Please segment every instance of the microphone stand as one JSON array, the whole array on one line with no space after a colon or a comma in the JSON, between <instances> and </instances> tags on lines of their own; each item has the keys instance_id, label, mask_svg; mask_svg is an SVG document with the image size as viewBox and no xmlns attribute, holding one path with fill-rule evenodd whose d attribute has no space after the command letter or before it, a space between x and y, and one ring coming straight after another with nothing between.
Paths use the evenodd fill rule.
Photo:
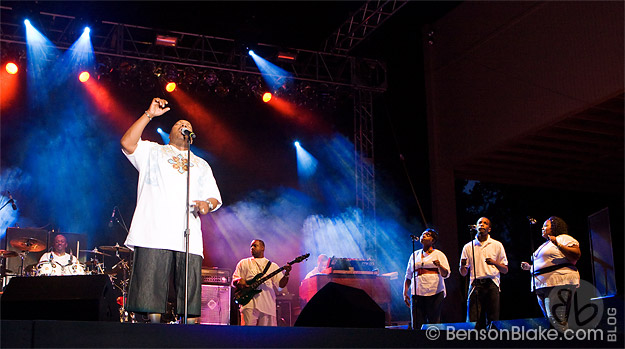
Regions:
<instances>
[{"instance_id":1,"label":"microphone stand","mask_svg":"<svg viewBox=\"0 0 625 349\"><path fill-rule=\"evenodd\" d=\"M9 204L9 203L14 204L14 200L12 199L10 199L1 206L0 209L1 210Z\"/></svg>"},{"instance_id":2,"label":"microphone stand","mask_svg":"<svg viewBox=\"0 0 625 349\"><path fill-rule=\"evenodd\" d=\"M189 255L190 221L189 214L190 216L190 186L191 152L190 148L192 140L190 135L184 137L187 139L187 182L186 205L186 225L184 233L185 241L185 277L184 294L184 315L183 324L188 324L188 299L189 259Z\"/></svg>"},{"instance_id":3,"label":"microphone stand","mask_svg":"<svg viewBox=\"0 0 625 349\"><path fill-rule=\"evenodd\" d=\"M536 290L535 285L535 278L534 274L535 268L535 260L534 251L535 251L533 238L532 233L532 227L535 223L536 221L530 218L529 219L529 232L530 238L531 258L531 266L530 273L532 280L532 290L535 294Z\"/></svg>"},{"instance_id":4,"label":"microphone stand","mask_svg":"<svg viewBox=\"0 0 625 349\"><path fill-rule=\"evenodd\" d=\"M413 330L417 330L414 327L414 315L413 308L414 310L414 305L412 301L413 294L412 289L416 289L416 267L415 240L418 240L418 237L415 235L411 235L412 244L412 248L413 270L413 276L411 288L410 292L411 308L411 314L412 324Z\"/></svg>"},{"instance_id":5,"label":"microphone stand","mask_svg":"<svg viewBox=\"0 0 625 349\"><path fill-rule=\"evenodd\" d=\"M475 254L475 244L474 239L478 239L472 235L471 234L472 240L471 239L472 255L472 263L471 268L474 276L473 283L470 282L470 289L472 285L473 287L472 292L473 290L476 294L477 301L479 301L479 291L475 284L474 286L473 284L477 279L476 275ZM476 231L478 236L479 235L479 231L476 227L476 229L470 229L470 233L474 231ZM469 300L470 300L471 295L471 291L468 296ZM479 312L478 315L478 320L476 321L479 321Z\"/></svg>"}]
</instances>

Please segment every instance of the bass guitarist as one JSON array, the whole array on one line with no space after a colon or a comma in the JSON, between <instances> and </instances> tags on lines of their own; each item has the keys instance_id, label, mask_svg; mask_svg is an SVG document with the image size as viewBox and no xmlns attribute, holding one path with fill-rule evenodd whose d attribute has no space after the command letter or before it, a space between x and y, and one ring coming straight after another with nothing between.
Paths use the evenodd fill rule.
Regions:
<instances>
[{"instance_id":1,"label":"bass guitarist","mask_svg":"<svg viewBox=\"0 0 625 349\"><path fill-rule=\"evenodd\" d=\"M254 295L248 303L240 305L241 321L241 325L252 326L277 326L276 309L276 295L273 287L278 287L279 291L287 285L289 278L289 274L292 268L288 263L283 267L284 271L283 275L277 274L267 280L255 289L261 292ZM271 262L264 257L265 247L265 243L261 240L252 240L250 250L252 257L246 258L238 262L233 275L233 286L237 288L237 292L248 291L249 285L254 281L281 268L275 263Z\"/></svg>"}]
</instances>

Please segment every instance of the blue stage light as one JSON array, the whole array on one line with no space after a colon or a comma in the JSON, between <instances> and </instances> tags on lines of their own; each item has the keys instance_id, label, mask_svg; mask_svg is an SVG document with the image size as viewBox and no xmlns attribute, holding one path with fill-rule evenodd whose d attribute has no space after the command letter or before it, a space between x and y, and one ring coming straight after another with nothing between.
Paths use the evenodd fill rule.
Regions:
<instances>
[{"instance_id":1,"label":"blue stage light","mask_svg":"<svg viewBox=\"0 0 625 349\"><path fill-rule=\"evenodd\" d=\"M25 19L24 22L25 25L30 26L31 24L29 20L27 19Z\"/></svg>"},{"instance_id":2,"label":"blue stage light","mask_svg":"<svg viewBox=\"0 0 625 349\"><path fill-rule=\"evenodd\" d=\"M255 55L255 52L253 50L249 50L248 52L250 56L251 54L251 56Z\"/></svg>"},{"instance_id":3,"label":"blue stage light","mask_svg":"<svg viewBox=\"0 0 625 349\"><path fill-rule=\"evenodd\" d=\"M293 143L295 147L300 147L300 142L298 141L296 141Z\"/></svg>"},{"instance_id":4,"label":"blue stage light","mask_svg":"<svg viewBox=\"0 0 625 349\"><path fill-rule=\"evenodd\" d=\"M261 73L263 78L270 87L273 92L277 91L281 88L286 88L289 81L293 76L285 70L273 64L250 50L250 55L254 61Z\"/></svg>"},{"instance_id":5,"label":"blue stage light","mask_svg":"<svg viewBox=\"0 0 625 349\"><path fill-rule=\"evenodd\" d=\"M85 27L84 29L84 33L89 34L90 32L90 28L89 27Z\"/></svg>"},{"instance_id":6,"label":"blue stage light","mask_svg":"<svg viewBox=\"0 0 625 349\"><path fill-rule=\"evenodd\" d=\"M163 130L159 127L158 129L157 127L157 132L160 134L164 133L163 132Z\"/></svg>"}]
</instances>

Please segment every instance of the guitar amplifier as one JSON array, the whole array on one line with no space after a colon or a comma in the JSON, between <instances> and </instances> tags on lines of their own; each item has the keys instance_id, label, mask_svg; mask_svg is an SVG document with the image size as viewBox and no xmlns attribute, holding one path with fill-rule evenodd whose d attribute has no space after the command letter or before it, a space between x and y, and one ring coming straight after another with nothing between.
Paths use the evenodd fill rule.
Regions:
<instances>
[{"instance_id":1,"label":"guitar amplifier","mask_svg":"<svg viewBox=\"0 0 625 349\"><path fill-rule=\"evenodd\" d=\"M230 325L231 286L227 285L201 285L201 309L200 324L221 325Z\"/></svg>"},{"instance_id":2,"label":"guitar amplifier","mask_svg":"<svg viewBox=\"0 0 625 349\"><path fill-rule=\"evenodd\" d=\"M202 268L201 274L202 280L202 285L230 285L231 281L231 272L229 269L207 268Z\"/></svg>"}]
</instances>

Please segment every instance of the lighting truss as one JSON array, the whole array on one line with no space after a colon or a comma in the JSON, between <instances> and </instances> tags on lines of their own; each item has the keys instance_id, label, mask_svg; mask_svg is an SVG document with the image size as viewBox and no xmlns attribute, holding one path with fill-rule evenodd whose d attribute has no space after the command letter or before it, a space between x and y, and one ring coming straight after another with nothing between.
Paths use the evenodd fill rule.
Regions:
<instances>
[{"instance_id":1,"label":"lighting truss","mask_svg":"<svg viewBox=\"0 0 625 349\"><path fill-rule=\"evenodd\" d=\"M387 0L368 1L343 23L339 27L324 43L324 52L329 52L337 54L347 54L355 47L364 40L376 29L397 12L401 8L409 1Z\"/></svg>"},{"instance_id":2,"label":"lighting truss","mask_svg":"<svg viewBox=\"0 0 625 349\"><path fill-rule=\"evenodd\" d=\"M245 46L233 39L175 31L164 31L141 26L105 21L90 22L92 44L97 58L104 56L125 58L198 67L249 74L261 74L247 53ZM292 74L294 80L314 82L382 92L386 90L386 65L381 61L333 53L291 48L283 48L273 45L258 43L257 53L267 59L277 58L278 53L285 50L296 54L297 60L274 63ZM40 12L30 19L34 26L39 30L56 46L61 49L67 49L82 32L85 22L68 15ZM25 44L25 33L21 16L10 7L0 6L0 42L4 43ZM175 46L156 45L157 34L178 39ZM373 71L362 72L361 66L366 66ZM369 79L371 75L384 78Z\"/></svg>"}]
</instances>

